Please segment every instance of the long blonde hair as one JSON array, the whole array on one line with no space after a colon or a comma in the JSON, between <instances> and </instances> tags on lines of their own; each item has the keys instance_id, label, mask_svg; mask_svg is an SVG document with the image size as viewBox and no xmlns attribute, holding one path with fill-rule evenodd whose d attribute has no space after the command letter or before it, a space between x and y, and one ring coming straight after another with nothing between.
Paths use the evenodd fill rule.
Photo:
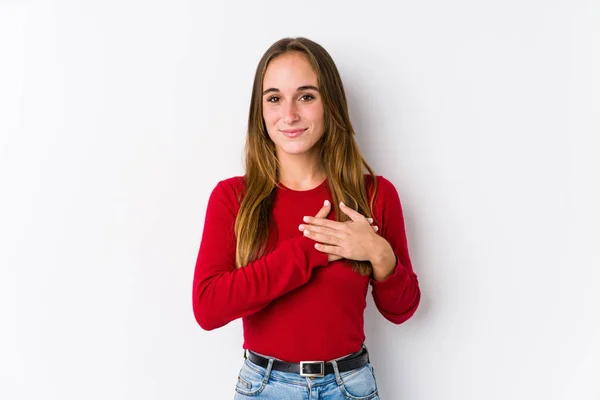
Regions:
<instances>
[{"instance_id":1,"label":"long blonde hair","mask_svg":"<svg viewBox=\"0 0 600 400\"><path fill-rule=\"evenodd\" d=\"M279 178L279 166L274 143L269 137L263 120L262 97L264 74L270 62L275 58L285 53L296 52L302 53L311 64L318 77L318 86L324 107L324 135L315 146L319 146L337 220L342 222L350 219L338 209L340 200L366 217L372 217L372 207L377 188L377 183L374 172L362 156L354 138L355 134L349 116L347 102L341 78L332 58L322 46L306 38L283 38L275 43L265 52L258 65L255 75L250 104L245 153L245 179L246 189L241 200L240 209L236 219L235 232L237 240L236 251L236 262L238 269L267 254L272 210ZM367 261L351 261L354 269L364 275L369 275L372 271L371 263ZM374 186L370 200L368 200L364 173L366 169L371 176Z\"/></svg>"}]
</instances>

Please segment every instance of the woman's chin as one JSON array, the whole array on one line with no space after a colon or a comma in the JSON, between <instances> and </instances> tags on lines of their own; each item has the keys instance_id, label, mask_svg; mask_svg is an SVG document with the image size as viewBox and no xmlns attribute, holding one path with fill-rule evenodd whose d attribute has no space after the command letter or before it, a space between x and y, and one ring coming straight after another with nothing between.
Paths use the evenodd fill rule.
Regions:
<instances>
[{"instance_id":1,"label":"woman's chin","mask_svg":"<svg viewBox=\"0 0 600 400\"><path fill-rule=\"evenodd\" d=\"M312 146L300 145L297 145L293 146L284 146L279 149L278 154L282 155L291 156L298 156L307 155L311 152L312 148Z\"/></svg>"}]
</instances>

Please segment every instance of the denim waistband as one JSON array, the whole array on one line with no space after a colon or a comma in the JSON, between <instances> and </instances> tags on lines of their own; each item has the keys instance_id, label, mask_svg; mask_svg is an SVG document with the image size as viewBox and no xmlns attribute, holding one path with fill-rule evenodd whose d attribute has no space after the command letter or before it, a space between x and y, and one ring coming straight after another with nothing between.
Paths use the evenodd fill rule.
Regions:
<instances>
[{"instance_id":1,"label":"denim waistband","mask_svg":"<svg viewBox=\"0 0 600 400\"><path fill-rule=\"evenodd\" d=\"M311 377L313 378L304 377L296 373L272 370L272 362L275 358L253 352L271 360L268 367L265 368L255 364L247 358L244 360L245 366L265 375L265 380L274 380L296 385L315 387L329 384L335 381L340 383L343 377L350 375L367 366L360 367L354 370L339 372L337 364L337 360L338 360L354 353L350 353L347 355L329 361L333 364L334 372L322 377ZM362 347L367 348L364 345Z\"/></svg>"}]
</instances>

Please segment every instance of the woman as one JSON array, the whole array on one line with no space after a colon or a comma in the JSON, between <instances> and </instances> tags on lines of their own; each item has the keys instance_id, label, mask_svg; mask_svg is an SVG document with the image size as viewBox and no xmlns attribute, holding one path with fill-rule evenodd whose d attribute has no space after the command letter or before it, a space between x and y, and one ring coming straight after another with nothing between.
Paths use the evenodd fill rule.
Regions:
<instances>
[{"instance_id":1,"label":"woman","mask_svg":"<svg viewBox=\"0 0 600 400\"><path fill-rule=\"evenodd\" d=\"M400 200L395 188L388 180L375 174L362 157L355 141L342 82L332 58L320 45L304 38L287 38L274 43L263 56L256 71L250 107L246 147L246 175L220 181L210 195L193 284L193 306L196 320L203 329L212 330L239 318L243 319L245 359L236 384L236 399L258 398L263 399L378 399L377 385L364 343L363 317L368 286L372 285L375 304L384 317L396 324L402 323L413 315L419 303L420 289L410 261Z\"/></svg>"}]
</instances>

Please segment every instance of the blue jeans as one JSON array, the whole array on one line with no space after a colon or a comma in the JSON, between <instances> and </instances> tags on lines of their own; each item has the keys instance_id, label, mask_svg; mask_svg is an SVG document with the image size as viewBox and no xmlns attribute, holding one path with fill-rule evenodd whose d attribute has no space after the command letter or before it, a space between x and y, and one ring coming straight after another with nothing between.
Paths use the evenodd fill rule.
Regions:
<instances>
[{"instance_id":1,"label":"blue jeans","mask_svg":"<svg viewBox=\"0 0 600 400\"><path fill-rule=\"evenodd\" d=\"M372 366L368 364L357 369L339 373L336 361L332 362L334 368L334 372L323 377L309 378L293 373L276 371L272 370L272 359L266 368L260 367L246 358L240 372L236 386L234 400L248 400L252 399L265 400L343 400L379 400L377 385Z\"/></svg>"}]
</instances>

